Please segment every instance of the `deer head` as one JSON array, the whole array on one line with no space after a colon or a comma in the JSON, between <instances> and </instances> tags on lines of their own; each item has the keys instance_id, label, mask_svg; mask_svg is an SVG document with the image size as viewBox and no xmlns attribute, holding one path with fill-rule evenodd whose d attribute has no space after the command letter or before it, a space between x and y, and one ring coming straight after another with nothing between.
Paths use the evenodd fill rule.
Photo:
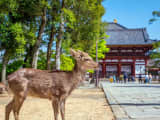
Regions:
<instances>
[{"instance_id":1,"label":"deer head","mask_svg":"<svg viewBox=\"0 0 160 120\"><path fill-rule=\"evenodd\" d=\"M77 51L76 51L72 49L70 49L70 54L71 52L72 58L73 56L76 61L79 68L84 71L91 69L95 69L98 68L98 64L94 61L93 60L88 54L88 53L83 52L79 50Z\"/></svg>"}]
</instances>

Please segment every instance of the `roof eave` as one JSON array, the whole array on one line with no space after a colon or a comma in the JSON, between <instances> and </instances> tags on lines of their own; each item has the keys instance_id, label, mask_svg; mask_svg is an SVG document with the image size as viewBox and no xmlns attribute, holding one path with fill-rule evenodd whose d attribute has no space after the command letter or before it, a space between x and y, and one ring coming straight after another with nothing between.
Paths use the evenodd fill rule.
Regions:
<instances>
[{"instance_id":1,"label":"roof eave","mask_svg":"<svg viewBox=\"0 0 160 120\"><path fill-rule=\"evenodd\" d=\"M152 44L123 44L125 45L119 44L113 44L115 45L111 44L106 44L108 48L109 47L143 47L141 46L146 47L152 47L154 45Z\"/></svg>"}]
</instances>

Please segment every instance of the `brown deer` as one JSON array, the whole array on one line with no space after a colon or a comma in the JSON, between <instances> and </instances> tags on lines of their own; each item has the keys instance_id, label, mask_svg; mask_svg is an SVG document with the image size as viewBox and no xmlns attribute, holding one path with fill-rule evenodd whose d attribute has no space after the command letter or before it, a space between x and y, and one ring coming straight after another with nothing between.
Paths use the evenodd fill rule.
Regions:
<instances>
[{"instance_id":1,"label":"brown deer","mask_svg":"<svg viewBox=\"0 0 160 120\"><path fill-rule=\"evenodd\" d=\"M42 70L27 68L21 69L8 76L8 85L14 96L12 100L6 107L5 120L9 120L9 116L11 111L13 110L15 120L19 120L19 112L22 105L27 96L28 95L42 98L46 98L50 100L51 100L54 112L54 114L55 120L58 120L59 109L61 113L62 120L65 120L65 105L66 99L77 86L79 82L83 81L84 75L87 69L96 69L98 66L98 64L92 60L92 59L87 53L79 51L76 51L72 49L71 48L70 52L76 62L73 71L68 72L58 71L52 71Z\"/></svg>"}]
</instances>

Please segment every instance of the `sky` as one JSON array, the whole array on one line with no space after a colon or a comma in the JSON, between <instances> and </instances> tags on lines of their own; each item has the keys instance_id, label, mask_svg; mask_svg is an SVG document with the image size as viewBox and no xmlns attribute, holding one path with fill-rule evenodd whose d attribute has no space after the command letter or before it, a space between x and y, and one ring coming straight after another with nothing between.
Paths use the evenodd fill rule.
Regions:
<instances>
[{"instance_id":1,"label":"sky","mask_svg":"<svg viewBox=\"0 0 160 120\"><path fill-rule=\"evenodd\" d=\"M149 19L153 18L152 13L152 11L156 10L160 10L160 0L104 0L103 5L105 8L106 12L101 20L109 22L113 22L113 19L117 19L118 23L128 28L146 28L149 35L151 39L155 39L160 40L160 20L153 23L154 24L149 24Z\"/></svg>"}]
</instances>

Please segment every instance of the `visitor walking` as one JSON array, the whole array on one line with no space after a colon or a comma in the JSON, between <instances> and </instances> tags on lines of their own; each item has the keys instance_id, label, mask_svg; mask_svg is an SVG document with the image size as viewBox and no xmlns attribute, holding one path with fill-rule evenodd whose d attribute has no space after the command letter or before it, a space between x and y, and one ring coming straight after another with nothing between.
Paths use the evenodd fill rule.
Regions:
<instances>
[{"instance_id":1,"label":"visitor walking","mask_svg":"<svg viewBox=\"0 0 160 120\"><path fill-rule=\"evenodd\" d=\"M127 81L127 74L128 73L124 72L124 83L128 82Z\"/></svg>"},{"instance_id":2,"label":"visitor walking","mask_svg":"<svg viewBox=\"0 0 160 120\"><path fill-rule=\"evenodd\" d=\"M114 73L113 78L113 82L116 83L116 75Z\"/></svg>"},{"instance_id":3,"label":"visitor walking","mask_svg":"<svg viewBox=\"0 0 160 120\"><path fill-rule=\"evenodd\" d=\"M128 82L131 82L132 81L132 77L131 73L128 77Z\"/></svg>"},{"instance_id":4,"label":"visitor walking","mask_svg":"<svg viewBox=\"0 0 160 120\"><path fill-rule=\"evenodd\" d=\"M153 82L152 81L152 74L150 72L149 77L149 83Z\"/></svg>"},{"instance_id":5,"label":"visitor walking","mask_svg":"<svg viewBox=\"0 0 160 120\"><path fill-rule=\"evenodd\" d=\"M142 76L143 75L139 74L139 83L142 83Z\"/></svg>"},{"instance_id":6,"label":"visitor walking","mask_svg":"<svg viewBox=\"0 0 160 120\"><path fill-rule=\"evenodd\" d=\"M119 78L119 82L122 83L124 77L122 73Z\"/></svg>"},{"instance_id":7,"label":"visitor walking","mask_svg":"<svg viewBox=\"0 0 160 120\"><path fill-rule=\"evenodd\" d=\"M131 77L132 82L135 82L135 78L133 74Z\"/></svg>"},{"instance_id":8,"label":"visitor walking","mask_svg":"<svg viewBox=\"0 0 160 120\"><path fill-rule=\"evenodd\" d=\"M145 78L145 79L144 83L148 83L149 81L149 77L148 73L146 73Z\"/></svg>"}]
</instances>

